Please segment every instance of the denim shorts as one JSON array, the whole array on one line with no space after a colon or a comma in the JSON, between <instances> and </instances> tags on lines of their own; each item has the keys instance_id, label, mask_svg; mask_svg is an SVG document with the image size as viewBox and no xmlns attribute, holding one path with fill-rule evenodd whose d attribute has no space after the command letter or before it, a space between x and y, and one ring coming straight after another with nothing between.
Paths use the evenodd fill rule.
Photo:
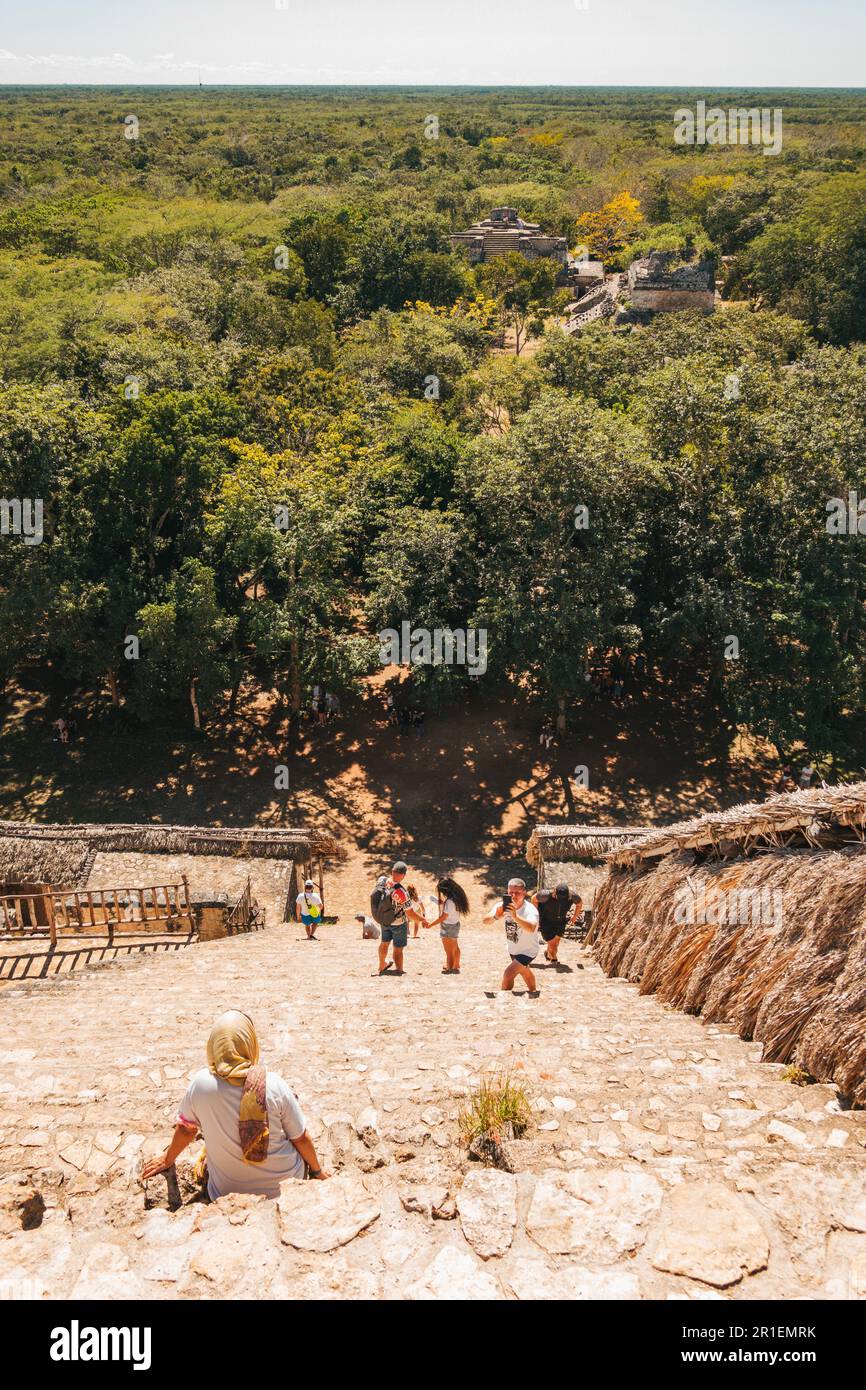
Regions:
<instances>
[{"instance_id":1,"label":"denim shorts","mask_svg":"<svg viewBox=\"0 0 866 1390\"><path fill-rule=\"evenodd\" d=\"M447 939L458 939L460 931L460 922L452 924L443 922L440 926L440 937Z\"/></svg>"},{"instance_id":2,"label":"denim shorts","mask_svg":"<svg viewBox=\"0 0 866 1390\"><path fill-rule=\"evenodd\" d=\"M381 939L383 943L391 942L398 949L403 949L407 946L408 929L407 922L399 925L395 924L390 927L382 927Z\"/></svg>"}]
</instances>

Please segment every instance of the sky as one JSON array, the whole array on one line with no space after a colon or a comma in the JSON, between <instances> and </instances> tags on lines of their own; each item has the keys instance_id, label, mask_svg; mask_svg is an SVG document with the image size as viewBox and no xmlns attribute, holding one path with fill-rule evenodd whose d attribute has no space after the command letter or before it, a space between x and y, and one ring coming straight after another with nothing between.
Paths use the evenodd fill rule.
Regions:
<instances>
[{"instance_id":1,"label":"sky","mask_svg":"<svg viewBox=\"0 0 866 1390\"><path fill-rule=\"evenodd\" d=\"M0 83L175 84L204 84L601 85L685 86L690 88L866 86L866 0L38 0L0 0Z\"/></svg>"}]
</instances>

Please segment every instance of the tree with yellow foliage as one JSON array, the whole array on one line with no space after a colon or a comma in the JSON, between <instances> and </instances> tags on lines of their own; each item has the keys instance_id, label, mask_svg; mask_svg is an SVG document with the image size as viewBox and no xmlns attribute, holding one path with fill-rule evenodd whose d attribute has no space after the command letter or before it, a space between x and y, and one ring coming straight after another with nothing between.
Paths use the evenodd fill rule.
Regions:
<instances>
[{"instance_id":1,"label":"tree with yellow foliage","mask_svg":"<svg viewBox=\"0 0 866 1390\"><path fill-rule=\"evenodd\" d=\"M596 211L582 214L576 221L577 237L587 245L592 255L604 261L623 246L633 236L644 219L639 200L624 191Z\"/></svg>"}]
</instances>

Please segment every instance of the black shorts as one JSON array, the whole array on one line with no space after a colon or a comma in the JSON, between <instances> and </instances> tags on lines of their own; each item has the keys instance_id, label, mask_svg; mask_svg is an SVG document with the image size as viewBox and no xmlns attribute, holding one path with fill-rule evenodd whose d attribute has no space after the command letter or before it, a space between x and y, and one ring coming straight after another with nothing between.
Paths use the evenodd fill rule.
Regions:
<instances>
[{"instance_id":1,"label":"black shorts","mask_svg":"<svg viewBox=\"0 0 866 1390\"><path fill-rule=\"evenodd\" d=\"M564 928L564 923L560 924L549 924L541 923L539 929L542 939L547 943L562 935Z\"/></svg>"},{"instance_id":2,"label":"black shorts","mask_svg":"<svg viewBox=\"0 0 866 1390\"><path fill-rule=\"evenodd\" d=\"M534 956L522 955L513 955L511 958L512 961L517 963L524 967L529 967L535 958Z\"/></svg>"}]
</instances>

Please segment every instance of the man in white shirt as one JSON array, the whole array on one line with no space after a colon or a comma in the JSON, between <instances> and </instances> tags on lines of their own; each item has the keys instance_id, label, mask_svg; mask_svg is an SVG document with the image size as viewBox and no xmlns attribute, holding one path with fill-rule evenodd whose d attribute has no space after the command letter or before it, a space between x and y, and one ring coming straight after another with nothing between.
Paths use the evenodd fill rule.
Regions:
<instances>
[{"instance_id":1,"label":"man in white shirt","mask_svg":"<svg viewBox=\"0 0 866 1390\"><path fill-rule=\"evenodd\" d=\"M314 881L307 879L303 890L296 898L296 919L303 923L308 940L317 940L315 934L317 926L321 924L323 905L322 897L315 891Z\"/></svg>"},{"instance_id":2,"label":"man in white shirt","mask_svg":"<svg viewBox=\"0 0 866 1390\"><path fill-rule=\"evenodd\" d=\"M490 916L497 919L504 917L507 945L511 960L503 976L501 990L509 992L513 990L515 979L521 977L524 981L531 996L538 997L538 992L534 974L530 967L540 948L538 911L528 899L525 882L519 878L509 879L507 896Z\"/></svg>"},{"instance_id":3,"label":"man in white shirt","mask_svg":"<svg viewBox=\"0 0 866 1390\"><path fill-rule=\"evenodd\" d=\"M361 924L362 928L362 939L379 940L381 935L380 928L373 918L363 913L355 914L355 920Z\"/></svg>"}]
</instances>

